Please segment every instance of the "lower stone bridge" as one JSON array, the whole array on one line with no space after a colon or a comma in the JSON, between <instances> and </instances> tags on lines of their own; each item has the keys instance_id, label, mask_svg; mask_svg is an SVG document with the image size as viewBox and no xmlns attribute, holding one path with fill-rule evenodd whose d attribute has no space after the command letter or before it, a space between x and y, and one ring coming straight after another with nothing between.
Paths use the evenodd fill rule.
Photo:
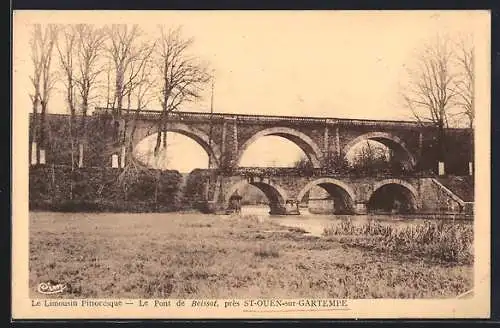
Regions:
<instances>
[{"instance_id":1,"label":"lower stone bridge","mask_svg":"<svg viewBox=\"0 0 500 328\"><path fill-rule=\"evenodd\" d=\"M342 175L314 175L306 176L286 174L262 175L241 172L230 175L220 176L215 183L212 202L218 209L227 209L230 197L236 193L241 194L246 185L252 185L259 189L266 195L270 209L270 214L283 215L299 214L302 208L316 200L327 200L326 209L333 214L364 214L374 212L427 213L445 212L462 213L471 211L471 204L448 190L435 178L431 176L425 177L395 177L383 176L361 177Z\"/></svg>"}]
</instances>

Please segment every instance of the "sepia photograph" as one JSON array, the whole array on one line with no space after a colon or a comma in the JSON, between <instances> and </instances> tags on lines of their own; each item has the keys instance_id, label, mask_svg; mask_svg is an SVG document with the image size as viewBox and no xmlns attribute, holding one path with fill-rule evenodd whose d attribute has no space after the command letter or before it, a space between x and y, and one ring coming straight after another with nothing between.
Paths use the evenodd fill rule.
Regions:
<instances>
[{"instance_id":1,"label":"sepia photograph","mask_svg":"<svg viewBox=\"0 0 500 328\"><path fill-rule=\"evenodd\" d=\"M271 316L275 313L292 316L401 317L410 316L452 317L489 316L489 210L490 16L488 11L209 11L205 12L135 11L14 11L13 16L13 262L13 307L38 317L43 311L61 317L72 311L88 316L127 317L133 314L172 317L185 310L185 316L231 316Z\"/></svg>"}]
</instances>

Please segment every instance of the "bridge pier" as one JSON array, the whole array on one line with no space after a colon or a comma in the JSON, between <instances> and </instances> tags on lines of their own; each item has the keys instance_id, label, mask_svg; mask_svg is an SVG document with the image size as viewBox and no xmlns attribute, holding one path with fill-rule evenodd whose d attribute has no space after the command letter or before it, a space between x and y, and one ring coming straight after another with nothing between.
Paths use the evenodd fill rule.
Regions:
<instances>
[{"instance_id":1,"label":"bridge pier","mask_svg":"<svg viewBox=\"0 0 500 328\"><path fill-rule=\"evenodd\" d=\"M359 215L367 214L368 210L367 209L367 203L365 202L356 202L354 210L355 214L361 214Z\"/></svg>"},{"instance_id":2,"label":"bridge pier","mask_svg":"<svg viewBox=\"0 0 500 328\"><path fill-rule=\"evenodd\" d=\"M286 215L286 208L281 206L271 206L270 209L269 214L272 215Z\"/></svg>"},{"instance_id":3,"label":"bridge pier","mask_svg":"<svg viewBox=\"0 0 500 328\"><path fill-rule=\"evenodd\" d=\"M299 202L295 200L286 200L285 205L279 204L270 204L270 210L269 214L274 215L300 215L299 206Z\"/></svg>"}]
</instances>

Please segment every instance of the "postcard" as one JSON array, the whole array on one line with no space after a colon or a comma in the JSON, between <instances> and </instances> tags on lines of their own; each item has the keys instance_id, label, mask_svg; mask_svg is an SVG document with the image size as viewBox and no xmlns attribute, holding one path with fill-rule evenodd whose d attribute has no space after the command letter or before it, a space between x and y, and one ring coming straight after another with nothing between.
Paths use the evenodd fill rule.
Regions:
<instances>
[{"instance_id":1,"label":"postcard","mask_svg":"<svg viewBox=\"0 0 500 328\"><path fill-rule=\"evenodd\" d=\"M12 303L13 319L156 318L160 319L257 318L486 318L490 317L490 11L36 11L18 10L13 13Z\"/></svg>"}]
</instances>

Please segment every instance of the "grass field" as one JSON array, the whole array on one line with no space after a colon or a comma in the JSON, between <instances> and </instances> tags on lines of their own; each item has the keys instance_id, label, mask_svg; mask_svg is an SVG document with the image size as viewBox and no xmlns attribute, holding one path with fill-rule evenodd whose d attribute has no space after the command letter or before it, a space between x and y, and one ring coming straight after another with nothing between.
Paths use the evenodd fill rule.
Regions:
<instances>
[{"instance_id":1,"label":"grass field","mask_svg":"<svg viewBox=\"0 0 500 328\"><path fill-rule=\"evenodd\" d=\"M217 298L282 297L403 298L437 298L454 297L472 288L473 265L438 261L431 257L377 247L361 247L345 240L337 233L327 237L310 236L297 229L282 227L268 220L260 222L251 217L229 217L209 216L196 213L174 214L101 214L31 212L30 217L30 287L33 297L47 297L36 292L38 283L50 281L69 284L67 290L57 297L75 298Z\"/></svg>"}]
</instances>

